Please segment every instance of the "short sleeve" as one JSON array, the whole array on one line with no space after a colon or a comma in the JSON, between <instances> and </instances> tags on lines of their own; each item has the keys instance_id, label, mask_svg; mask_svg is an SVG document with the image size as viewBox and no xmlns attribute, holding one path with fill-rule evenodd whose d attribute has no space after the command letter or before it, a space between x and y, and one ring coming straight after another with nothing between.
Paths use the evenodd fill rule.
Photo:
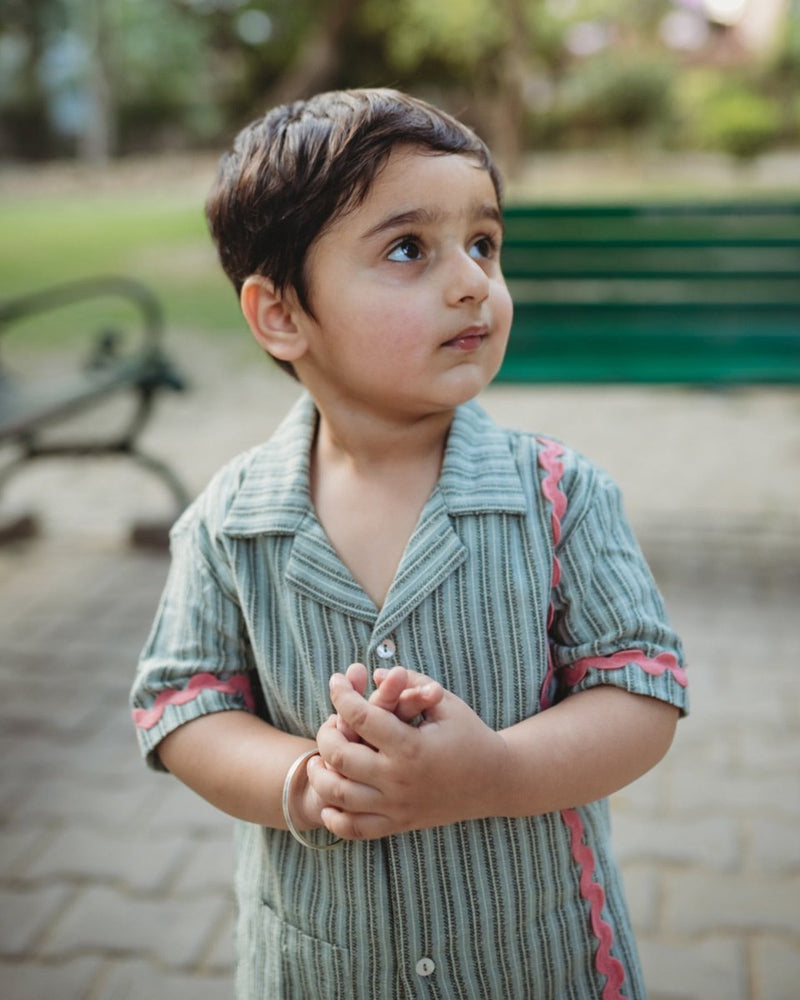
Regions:
<instances>
[{"instance_id":1,"label":"short sleeve","mask_svg":"<svg viewBox=\"0 0 800 1000\"><path fill-rule=\"evenodd\" d=\"M560 570L558 584L554 590L550 635L553 666L563 694L606 684L675 704L684 715L688 710L688 686L681 643L671 626L658 588L625 516L619 489L606 474L592 466L582 468L580 458L574 475L565 474L563 531L555 554Z\"/></svg>"},{"instance_id":2,"label":"short sleeve","mask_svg":"<svg viewBox=\"0 0 800 1000\"><path fill-rule=\"evenodd\" d=\"M165 736L183 724L205 715L224 710L255 710L253 661L229 569L211 544L208 533L196 509L190 508L173 530L171 538L172 559L169 573L154 623L139 662L137 676L131 692L131 708L140 746L149 766L164 771L156 749Z\"/></svg>"}]
</instances>

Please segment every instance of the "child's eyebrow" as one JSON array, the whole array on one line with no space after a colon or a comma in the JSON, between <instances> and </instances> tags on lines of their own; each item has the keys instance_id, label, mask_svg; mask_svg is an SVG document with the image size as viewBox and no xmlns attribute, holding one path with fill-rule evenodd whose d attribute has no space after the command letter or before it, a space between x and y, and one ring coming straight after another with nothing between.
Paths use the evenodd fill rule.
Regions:
<instances>
[{"instance_id":1,"label":"child's eyebrow","mask_svg":"<svg viewBox=\"0 0 800 1000\"><path fill-rule=\"evenodd\" d=\"M436 209L416 208L388 216L362 234L362 238L366 240L386 232L411 226L423 226L434 225L443 219L444 213ZM503 227L502 214L496 204L480 203L471 207L464 215L474 222L489 220Z\"/></svg>"}]
</instances>

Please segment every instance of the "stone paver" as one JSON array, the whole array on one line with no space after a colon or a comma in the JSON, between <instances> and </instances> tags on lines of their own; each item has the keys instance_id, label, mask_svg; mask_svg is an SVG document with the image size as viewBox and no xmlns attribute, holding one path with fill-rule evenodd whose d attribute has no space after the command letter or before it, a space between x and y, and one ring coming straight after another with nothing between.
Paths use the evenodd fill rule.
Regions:
<instances>
[{"instance_id":1,"label":"stone paver","mask_svg":"<svg viewBox=\"0 0 800 1000\"><path fill-rule=\"evenodd\" d=\"M159 968L142 961L123 961L115 964L114 968L93 995L93 1000L187 1000L224 1000L232 995L229 974L210 974L202 978Z\"/></svg>"},{"instance_id":2,"label":"stone paver","mask_svg":"<svg viewBox=\"0 0 800 1000\"><path fill-rule=\"evenodd\" d=\"M19 956L34 950L37 943L68 904L71 893L67 888L55 884L27 889L0 889L0 954L7 956Z\"/></svg>"},{"instance_id":3,"label":"stone paver","mask_svg":"<svg viewBox=\"0 0 800 1000\"><path fill-rule=\"evenodd\" d=\"M689 866L725 872L734 868L738 863L741 853L740 837L735 820L729 817L714 816L703 819L676 819L661 817L635 817L630 813L624 822L617 822L615 840L616 854L621 863L630 864L636 861L651 861L664 866Z\"/></svg>"},{"instance_id":4,"label":"stone paver","mask_svg":"<svg viewBox=\"0 0 800 1000\"><path fill-rule=\"evenodd\" d=\"M761 1000L794 1000L798 995L798 987L800 983L800 953L789 942L769 937L765 937L755 943L754 978L760 991Z\"/></svg>"},{"instance_id":5,"label":"stone paver","mask_svg":"<svg viewBox=\"0 0 800 1000\"><path fill-rule=\"evenodd\" d=\"M94 995L93 986L98 979L103 962L96 958L81 958L65 962L48 964L42 962L32 963L28 961L15 963L0 960L0 981L2 985L2 994L10 1000L44 1000L50 998L61 1000L81 1000ZM156 990L150 997L160 996Z\"/></svg>"},{"instance_id":6,"label":"stone paver","mask_svg":"<svg viewBox=\"0 0 800 1000\"><path fill-rule=\"evenodd\" d=\"M672 944L667 940L654 941L647 936L640 940L640 950L647 977L650 1000L747 1000L752 994L748 991L746 959L742 942L732 938L719 937L693 942L689 948L686 944Z\"/></svg>"},{"instance_id":7,"label":"stone paver","mask_svg":"<svg viewBox=\"0 0 800 1000\"><path fill-rule=\"evenodd\" d=\"M57 832L49 844L30 865L23 869L24 878L37 882L54 881L77 882L88 880L109 883L121 882L137 892L157 892L186 864L183 837L174 834L171 838L143 839L140 834L111 834L91 829L72 827Z\"/></svg>"},{"instance_id":8,"label":"stone paver","mask_svg":"<svg viewBox=\"0 0 800 1000\"><path fill-rule=\"evenodd\" d=\"M99 886L89 886L66 910L41 949L45 957L61 958L81 953L123 955L149 954L167 967L192 968L202 963L209 945L214 941L216 928L224 916L226 901L218 896L210 898L201 906L195 898L180 898L169 895L144 898Z\"/></svg>"},{"instance_id":9,"label":"stone paver","mask_svg":"<svg viewBox=\"0 0 800 1000\"><path fill-rule=\"evenodd\" d=\"M709 394L672 390L505 388L488 392L485 403L503 422L550 432L590 454L621 480L633 520L688 650L693 707L664 763L612 800L616 837L652 1000L795 1000L800 978L800 643L795 623L800 602L800 396L786 391ZM32 544L0 551L0 898L0 994L4 1000L57 997L61 1000L221 1000L232 995L231 822L167 776L150 774L139 761L125 703L133 671L168 566L164 557L129 550L123 541L130 520L166 511L162 489L121 465L81 468L58 462L18 477L8 502L41 509L46 533ZM166 402L148 433L151 450L172 460L197 490L224 459L267 435L296 394L295 386L256 363L226 361L228 347L178 340L197 391Z\"/></svg>"},{"instance_id":10,"label":"stone paver","mask_svg":"<svg viewBox=\"0 0 800 1000\"><path fill-rule=\"evenodd\" d=\"M728 932L740 930L744 932L789 935L797 932L800 913L800 876L790 879L692 870L672 873L666 882L663 922L670 931L691 936L707 934L721 928Z\"/></svg>"}]
</instances>

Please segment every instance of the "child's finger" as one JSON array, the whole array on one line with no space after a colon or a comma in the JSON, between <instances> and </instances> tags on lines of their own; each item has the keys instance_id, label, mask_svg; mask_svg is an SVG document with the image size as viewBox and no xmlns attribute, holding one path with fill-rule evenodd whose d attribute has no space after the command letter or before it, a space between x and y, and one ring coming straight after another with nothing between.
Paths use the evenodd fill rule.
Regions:
<instances>
[{"instance_id":1,"label":"child's finger","mask_svg":"<svg viewBox=\"0 0 800 1000\"><path fill-rule=\"evenodd\" d=\"M438 683L432 681L418 687L408 687L400 695L395 712L398 718L407 723L428 711L440 703L444 695L444 688Z\"/></svg>"},{"instance_id":2,"label":"child's finger","mask_svg":"<svg viewBox=\"0 0 800 1000\"><path fill-rule=\"evenodd\" d=\"M370 703L391 712L395 712L400 697L408 684L408 673L401 665L388 670L381 670L380 680L376 677L377 688L368 699Z\"/></svg>"},{"instance_id":3,"label":"child's finger","mask_svg":"<svg viewBox=\"0 0 800 1000\"><path fill-rule=\"evenodd\" d=\"M356 691L363 696L366 691L368 676L367 668L362 664L357 662L351 664L347 669L345 675L348 680ZM358 734L339 717L337 717L337 727L347 739L353 742L357 742L359 738Z\"/></svg>"},{"instance_id":4,"label":"child's finger","mask_svg":"<svg viewBox=\"0 0 800 1000\"><path fill-rule=\"evenodd\" d=\"M422 687L433 682L430 677L416 670L405 668L394 667L390 670L386 668L377 668L373 673L373 678L376 684L380 687L385 681L388 676L400 669L404 670L405 680L405 686L409 688L418 687Z\"/></svg>"},{"instance_id":5,"label":"child's finger","mask_svg":"<svg viewBox=\"0 0 800 1000\"><path fill-rule=\"evenodd\" d=\"M335 716L331 716L319 729L316 736L320 759L312 758L307 769L310 784L330 788L320 771L325 770L357 784L374 789L379 787L381 779L382 761L381 756L376 750L361 739L354 741L347 740L338 727ZM379 709L371 709L376 713L384 716L400 728L407 728L397 721L394 716ZM329 800L329 803L341 807L340 799Z\"/></svg>"},{"instance_id":6,"label":"child's finger","mask_svg":"<svg viewBox=\"0 0 800 1000\"><path fill-rule=\"evenodd\" d=\"M308 767L308 782L321 803L321 807L327 805L343 811L358 813L363 812L367 813L378 809L382 803L382 795L375 787L353 779L349 779L341 773L327 766L318 758L313 758Z\"/></svg>"},{"instance_id":7,"label":"child's finger","mask_svg":"<svg viewBox=\"0 0 800 1000\"><path fill-rule=\"evenodd\" d=\"M439 683L418 672L402 668L403 688L397 692L396 703L391 706L386 703L377 701L377 697L392 674L398 673L402 669L397 667L390 671L380 667L372 674L379 690L370 697L371 704L379 703L395 712L398 718L407 723L436 706L443 699L444 689ZM397 676L398 685L401 677Z\"/></svg>"},{"instance_id":8,"label":"child's finger","mask_svg":"<svg viewBox=\"0 0 800 1000\"><path fill-rule=\"evenodd\" d=\"M358 662L350 664L346 671L345 675L355 690L361 695L365 695L368 678L368 672L366 666Z\"/></svg>"},{"instance_id":9,"label":"child's finger","mask_svg":"<svg viewBox=\"0 0 800 1000\"><path fill-rule=\"evenodd\" d=\"M340 811L331 807L326 807L321 810L321 819L329 832L345 840L369 840L381 838L392 832L386 817L378 814L354 814Z\"/></svg>"},{"instance_id":10,"label":"child's finger","mask_svg":"<svg viewBox=\"0 0 800 1000\"><path fill-rule=\"evenodd\" d=\"M408 727L400 722L392 713L370 703L363 698L341 674L334 674L330 680L331 699L339 717L356 732L361 739L370 746L379 749L391 747L403 742L407 737Z\"/></svg>"}]
</instances>

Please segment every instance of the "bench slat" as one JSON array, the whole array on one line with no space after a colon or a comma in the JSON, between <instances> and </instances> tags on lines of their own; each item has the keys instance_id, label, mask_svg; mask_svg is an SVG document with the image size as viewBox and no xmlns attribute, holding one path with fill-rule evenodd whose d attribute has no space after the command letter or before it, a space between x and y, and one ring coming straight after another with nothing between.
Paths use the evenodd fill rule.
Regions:
<instances>
[{"instance_id":1,"label":"bench slat","mask_svg":"<svg viewBox=\"0 0 800 1000\"><path fill-rule=\"evenodd\" d=\"M616 382L706 384L738 384L753 383L792 384L800 383L800 307L763 304L749 307L728 303L599 303L578 304L543 302L517 304L508 350L498 381L573 382Z\"/></svg>"},{"instance_id":2,"label":"bench slat","mask_svg":"<svg viewBox=\"0 0 800 1000\"><path fill-rule=\"evenodd\" d=\"M669 382L693 384L800 384L800 202L712 203L699 204L519 205L506 208L502 263L515 307L511 339L499 380L547 382Z\"/></svg>"},{"instance_id":3,"label":"bench slat","mask_svg":"<svg viewBox=\"0 0 800 1000\"><path fill-rule=\"evenodd\" d=\"M135 386L143 380L147 370L142 366L131 363L106 371L95 371L79 373L29 385L0 382L0 440L20 436L91 407L104 397L116 392L122 387Z\"/></svg>"}]
</instances>

